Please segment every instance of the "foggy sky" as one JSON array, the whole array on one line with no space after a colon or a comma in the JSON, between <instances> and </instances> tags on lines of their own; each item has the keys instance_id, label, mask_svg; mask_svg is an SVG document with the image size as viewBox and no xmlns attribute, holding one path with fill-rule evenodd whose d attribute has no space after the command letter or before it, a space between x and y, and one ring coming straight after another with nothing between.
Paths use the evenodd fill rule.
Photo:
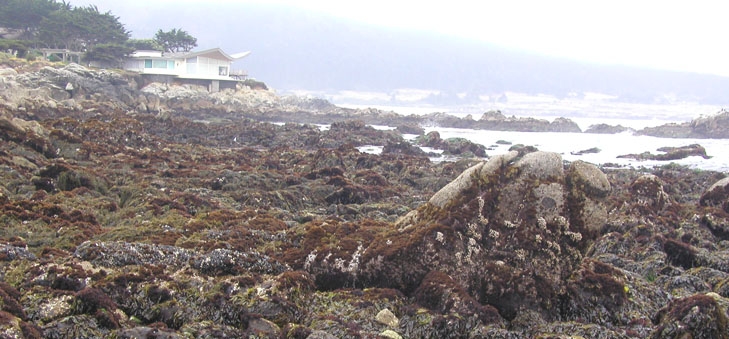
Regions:
<instances>
[{"instance_id":1,"label":"foggy sky","mask_svg":"<svg viewBox=\"0 0 729 339\"><path fill-rule=\"evenodd\" d=\"M158 27L154 24L165 21L165 12L174 7L178 8L179 27L187 27L196 36L215 36L207 31L237 24L232 22L217 22L214 17L200 17L205 9L218 7L225 11L248 10L252 7L277 5L297 8L302 13L322 13L349 20L385 27L451 35L487 42L510 48L590 62L628 65L729 76L729 64L725 61L729 51L729 45L725 40L727 4L716 1L686 1L624 0L602 1L562 0L552 1L530 0L502 1L474 1L456 0L437 2L384 0L357 1L309 0L305 1L287 0L258 1L254 0L71 0L72 5L79 6L93 4L120 17L135 38L152 36Z\"/></svg>"}]
</instances>

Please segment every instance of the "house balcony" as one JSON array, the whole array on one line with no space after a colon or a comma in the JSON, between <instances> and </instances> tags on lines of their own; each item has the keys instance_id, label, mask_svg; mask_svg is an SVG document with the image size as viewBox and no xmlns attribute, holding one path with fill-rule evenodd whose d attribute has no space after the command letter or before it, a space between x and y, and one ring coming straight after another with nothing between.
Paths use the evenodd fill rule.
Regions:
<instances>
[{"instance_id":1,"label":"house balcony","mask_svg":"<svg viewBox=\"0 0 729 339\"><path fill-rule=\"evenodd\" d=\"M243 70L232 70L229 72L229 76L234 79L237 80L244 80L246 79L248 75L247 71Z\"/></svg>"}]
</instances>

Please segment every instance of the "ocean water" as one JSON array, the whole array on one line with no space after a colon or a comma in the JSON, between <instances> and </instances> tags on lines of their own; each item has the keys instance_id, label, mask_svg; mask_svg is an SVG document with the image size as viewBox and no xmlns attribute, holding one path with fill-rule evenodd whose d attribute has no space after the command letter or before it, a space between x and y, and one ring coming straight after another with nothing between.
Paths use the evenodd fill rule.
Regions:
<instances>
[{"instance_id":1,"label":"ocean water","mask_svg":"<svg viewBox=\"0 0 729 339\"><path fill-rule=\"evenodd\" d=\"M559 153L564 160L571 161L581 160L595 164L631 168L647 168L665 165L673 163L699 169L729 172L729 139L676 139L634 135L630 132L615 134L569 133L537 132L513 132L450 128L432 126L425 128L426 133L433 131L438 131L442 139L453 138L463 138L488 147L487 154L491 156L506 153L512 145L521 144L528 146L534 146L540 150ZM641 161L617 157L621 155L649 152L653 154L663 154L657 149L663 147L677 147L691 145L698 144L704 147L710 159L694 156L683 159L670 161ZM382 151L382 144L359 147L360 151L377 154ZM597 147L600 152L578 155L573 153ZM455 159L440 155L430 158L434 161L451 161ZM393 129L387 126L372 126L378 129ZM440 151L424 148L426 152L442 153ZM405 135L406 139L413 140L416 135ZM507 142L510 144L501 144L497 141Z\"/></svg>"},{"instance_id":2,"label":"ocean water","mask_svg":"<svg viewBox=\"0 0 729 339\"><path fill-rule=\"evenodd\" d=\"M599 165L614 164L623 167L630 167L634 168L659 166L674 163L700 169L720 171L725 172L729 171L729 139L673 139L634 135L630 132L615 134L561 133L509 132L432 127L426 129L426 133L435 130L439 132L442 138L461 137L490 148L487 152L488 156L506 153L511 145L496 144L497 141L506 141L512 144L520 144L534 146L543 151L555 152L561 154L563 159L569 161L581 160ZM685 146L698 143L705 148L710 159L694 156L683 159L670 161L638 161L633 159L617 158L621 155L648 152L655 154L662 154L657 149L663 147L676 147ZM580 155L574 155L573 153L597 147L600 152Z\"/></svg>"}]
</instances>

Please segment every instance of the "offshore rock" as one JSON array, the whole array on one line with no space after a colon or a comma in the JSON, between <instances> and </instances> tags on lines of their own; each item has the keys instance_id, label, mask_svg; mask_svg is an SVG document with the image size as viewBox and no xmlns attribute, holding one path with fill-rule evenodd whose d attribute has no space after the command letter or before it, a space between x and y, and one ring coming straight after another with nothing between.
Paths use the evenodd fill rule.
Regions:
<instances>
[{"instance_id":1,"label":"offshore rock","mask_svg":"<svg viewBox=\"0 0 729 339\"><path fill-rule=\"evenodd\" d=\"M481 118L473 123L471 128L490 130L517 131L542 132L571 132L580 133L581 131L578 125L569 119L565 118L557 118L551 122L542 119L528 118L507 117L499 111L490 111L483 114Z\"/></svg>"},{"instance_id":2,"label":"offshore rock","mask_svg":"<svg viewBox=\"0 0 729 339\"><path fill-rule=\"evenodd\" d=\"M647 127L635 133L639 135L646 135L658 137L677 138L711 138L722 139L729 138L729 112L723 109L711 116L697 118L689 122L679 124L673 123L663 125L655 127Z\"/></svg>"},{"instance_id":3,"label":"offshore rock","mask_svg":"<svg viewBox=\"0 0 729 339\"><path fill-rule=\"evenodd\" d=\"M666 152L662 154L651 154L650 152L646 152L639 154L630 154L617 156L617 158L628 158L641 161L648 160L666 161L683 159L692 156L698 156L707 159L712 158L706 154L706 150L700 144L692 144L687 146L675 147L662 147L657 149L657 151Z\"/></svg>"},{"instance_id":4,"label":"offshore rock","mask_svg":"<svg viewBox=\"0 0 729 339\"><path fill-rule=\"evenodd\" d=\"M631 129L620 125L614 126L616 125L610 125L602 123L602 124L591 125L584 133L603 134L615 134L625 132Z\"/></svg>"},{"instance_id":5,"label":"offshore rock","mask_svg":"<svg viewBox=\"0 0 729 339\"><path fill-rule=\"evenodd\" d=\"M452 155L470 155L478 157L486 157L486 149L483 145L477 144L463 138L456 138L442 139L438 131L432 131L425 135L421 135L415 139L415 143L421 146L430 147L435 149L444 150L443 154Z\"/></svg>"}]
</instances>

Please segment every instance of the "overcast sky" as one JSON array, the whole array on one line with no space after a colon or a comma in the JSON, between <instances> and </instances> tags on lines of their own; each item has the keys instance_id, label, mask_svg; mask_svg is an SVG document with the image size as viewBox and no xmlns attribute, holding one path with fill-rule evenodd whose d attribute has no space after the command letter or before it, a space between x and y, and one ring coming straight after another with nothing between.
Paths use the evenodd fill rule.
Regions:
<instances>
[{"instance_id":1,"label":"overcast sky","mask_svg":"<svg viewBox=\"0 0 729 339\"><path fill-rule=\"evenodd\" d=\"M210 6L221 2L267 4L276 3L329 14L351 20L388 27L411 29L455 35L513 48L554 56L567 57L588 62L642 66L654 68L724 75L729 77L729 40L726 35L729 30L729 3L712 0L675 1L671 0L612 0L608 1L570 0L512 0L484 1L462 0L430 1L371 0L367 1L319 0L126 0L71 0L72 5L96 4L101 11L109 11L121 17L121 21L133 32L146 32L144 26L153 25L155 10L169 6L188 6L194 13L194 6Z\"/></svg>"}]
</instances>

